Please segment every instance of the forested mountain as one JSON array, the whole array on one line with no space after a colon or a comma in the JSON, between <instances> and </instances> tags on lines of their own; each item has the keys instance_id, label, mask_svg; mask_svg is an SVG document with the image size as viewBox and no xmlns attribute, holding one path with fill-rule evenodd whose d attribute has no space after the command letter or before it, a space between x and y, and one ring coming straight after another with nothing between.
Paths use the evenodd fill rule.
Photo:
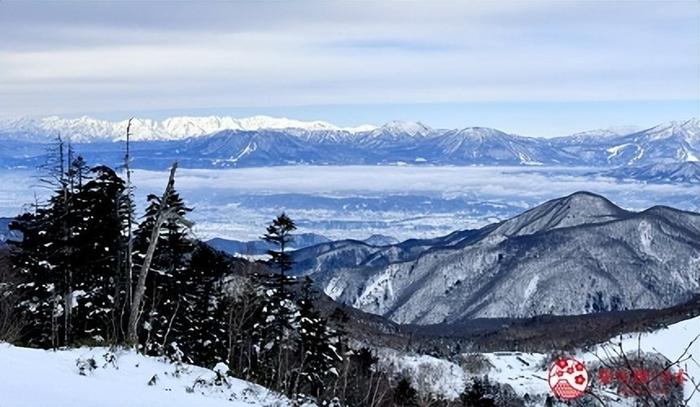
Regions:
<instances>
[{"instance_id":1,"label":"forested mountain","mask_svg":"<svg viewBox=\"0 0 700 407\"><path fill-rule=\"evenodd\" d=\"M573 315L604 311L644 308L664 308L681 302L700 292L700 269L696 266L700 253L700 215L664 207L654 207L639 213L624 211L604 198L590 193L576 193L570 196L547 202L511 219L476 230L457 232L440 239L406 241L392 246L376 247L353 241L327 243L293 252L296 274L310 276L332 298L365 311L385 316L399 323L429 324L458 321L478 317L526 317L543 314Z\"/></svg>"}]
</instances>

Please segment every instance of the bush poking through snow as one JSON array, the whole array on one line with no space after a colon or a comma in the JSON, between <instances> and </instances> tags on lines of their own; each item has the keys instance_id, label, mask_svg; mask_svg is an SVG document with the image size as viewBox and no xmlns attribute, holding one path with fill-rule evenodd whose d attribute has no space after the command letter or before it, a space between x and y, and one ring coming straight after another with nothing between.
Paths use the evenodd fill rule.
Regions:
<instances>
[{"instance_id":1,"label":"bush poking through snow","mask_svg":"<svg viewBox=\"0 0 700 407\"><path fill-rule=\"evenodd\" d=\"M469 373L472 375L480 375L485 373L489 371L493 366L490 362L488 358L482 354L478 353L468 353L460 355L459 365L464 371Z\"/></svg>"},{"instance_id":2,"label":"bush poking through snow","mask_svg":"<svg viewBox=\"0 0 700 407\"><path fill-rule=\"evenodd\" d=\"M97 368L97 364L94 358L90 358L84 359L80 358L76 359L76 366L78 369L78 373L82 376L87 376L87 374L93 372Z\"/></svg>"},{"instance_id":3,"label":"bush poking through snow","mask_svg":"<svg viewBox=\"0 0 700 407\"><path fill-rule=\"evenodd\" d=\"M153 386L157 384L158 378L157 374L154 374L148 382L148 386Z\"/></svg>"}]
</instances>

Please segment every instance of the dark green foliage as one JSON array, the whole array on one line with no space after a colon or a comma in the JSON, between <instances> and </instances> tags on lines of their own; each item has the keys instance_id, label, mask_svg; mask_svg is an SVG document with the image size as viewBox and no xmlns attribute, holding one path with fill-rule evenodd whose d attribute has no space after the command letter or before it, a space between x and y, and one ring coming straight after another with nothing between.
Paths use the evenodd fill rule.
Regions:
<instances>
[{"instance_id":1,"label":"dark green foliage","mask_svg":"<svg viewBox=\"0 0 700 407\"><path fill-rule=\"evenodd\" d=\"M417 406L417 392L412 386L410 382L406 378L402 378L398 383L394 389L393 398L394 402L396 406L405 407Z\"/></svg>"},{"instance_id":2,"label":"dark green foliage","mask_svg":"<svg viewBox=\"0 0 700 407\"><path fill-rule=\"evenodd\" d=\"M301 365L297 374L297 390L316 397L320 396L327 378L338 375L336 367L343 359L339 354L333 330L329 328L327 322L314 307L313 289L311 280L307 277L304 282L301 298L297 301L298 313L296 323L298 334L297 345L298 353L301 358Z\"/></svg>"},{"instance_id":3,"label":"dark green foliage","mask_svg":"<svg viewBox=\"0 0 700 407\"><path fill-rule=\"evenodd\" d=\"M56 190L44 206L37 205L32 212L18 216L10 226L24 236L20 242L16 242L12 252L12 266L24 282L16 287L20 297L17 310L28 320L33 321L23 337L23 342L32 345L46 347L66 346L75 343L111 343L116 342L119 330L114 318L115 300L119 295L114 284L119 274L120 244L122 233L120 215L117 210L119 199L124 189L124 183L110 168L102 166L94 168L88 174L84 161L79 156L69 165L59 166L68 170L61 176L54 173Z\"/></svg>"},{"instance_id":4,"label":"dark green foliage","mask_svg":"<svg viewBox=\"0 0 700 407\"><path fill-rule=\"evenodd\" d=\"M179 217L166 221L161 230L150 272L146 281L146 290L143 305L143 315L139 340L147 354L164 355L189 362L212 363L223 359L224 353L208 336L222 334L223 328L214 326L213 320L220 324L221 313L212 306L218 302L212 298L217 296L218 283L227 271L226 265L218 264L218 260L211 249L202 245L198 246L195 240L190 236L188 227L179 220L191 211L174 189L166 198L165 206L174 208ZM149 203L143 221L136 230L134 246L134 277L138 274L161 205L161 198L154 195L148 195Z\"/></svg>"},{"instance_id":5,"label":"dark green foliage","mask_svg":"<svg viewBox=\"0 0 700 407\"><path fill-rule=\"evenodd\" d=\"M174 220L169 220L163 226L159 235L156 250L146 282L146 290L144 298L139 343L143 344L146 354L167 355L190 361L189 355L183 355L178 343L172 339L179 336L183 327L180 319L191 307L191 298L187 295L193 290L189 267L194 245L186 227ZM161 203L160 198L154 195L148 195L149 204L144 215L144 219L135 232L134 255L134 279L140 272L140 268L146 253ZM167 197L166 206L176 208L177 213L183 216L190 211L175 191Z\"/></svg>"},{"instance_id":6,"label":"dark green foliage","mask_svg":"<svg viewBox=\"0 0 700 407\"><path fill-rule=\"evenodd\" d=\"M19 284L14 288L20 298L17 304L18 313L25 319L31 320L32 324L26 328L21 338L21 342L31 345L45 347L58 346L59 337L55 319L63 314L58 312L58 306L61 300L61 293L57 292L57 287L60 277L54 266L47 261L46 245L51 243L46 229L49 225L48 213L43 210L34 213L26 213L15 218L10 228L21 233L23 237L21 243L16 243L12 250L11 260L15 271L19 277Z\"/></svg>"},{"instance_id":7,"label":"dark green foliage","mask_svg":"<svg viewBox=\"0 0 700 407\"><path fill-rule=\"evenodd\" d=\"M75 206L72 212L71 231L71 258L69 262L72 268L72 277L73 301L76 305L76 309L72 316L72 326L77 336L84 335L98 343L114 342L118 335L119 328L115 323L115 298L119 296L116 285L120 270L122 222L118 211L119 199L124 190L124 182L111 168L100 166L91 170L92 179L80 187L80 192L76 193Z\"/></svg>"},{"instance_id":8,"label":"dark green foliage","mask_svg":"<svg viewBox=\"0 0 700 407\"><path fill-rule=\"evenodd\" d=\"M292 240L291 232L296 229L294 222L284 213L275 219L267 228L266 233L262 238L276 246L278 250L271 250L267 253L272 257L267 263L273 272L260 277L262 296L262 320L256 329L259 368L263 369L267 386L279 389L290 395L293 390L294 382L291 366L293 354L295 350L295 321L294 314L296 306L294 302L292 290L296 283L296 279L285 274L292 268L292 261L286 249Z\"/></svg>"},{"instance_id":9,"label":"dark green foliage","mask_svg":"<svg viewBox=\"0 0 700 407\"><path fill-rule=\"evenodd\" d=\"M495 407L496 405L493 399L493 395L488 391L491 391L489 382L487 378L482 379L478 378L474 378L470 386L459 396L463 406L476 407Z\"/></svg>"},{"instance_id":10,"label":"dark green foliage","mask_svg":"<svg viewBox=\"0 0 700 407\"><path fill-rule=\"evenodd\" d=\"M511 386L498 383L492 383L489 379L487 375L482 378L475 377L460 396L462 406L479 407L483 406L488 407L494 406L513 407L524 407L524 400L517 395Z\"/></svg>"}]
</instances>

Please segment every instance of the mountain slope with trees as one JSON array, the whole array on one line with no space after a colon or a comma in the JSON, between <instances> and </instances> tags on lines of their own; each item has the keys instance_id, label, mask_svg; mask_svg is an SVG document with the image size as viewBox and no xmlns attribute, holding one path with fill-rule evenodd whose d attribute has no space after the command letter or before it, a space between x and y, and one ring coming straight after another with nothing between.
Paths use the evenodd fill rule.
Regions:
<instances>
[{"instance_id":1,"label":"mountain slope with trees","mask_svg":"<svg viewBox=\"0 0 700 407\"><path fill-rule=\"evenodd\" d=\"M576 193L570 196L547 202L511 219L476 230L456 232L441 239L408 242L386 247L375 247L351 241L314 246L294 252L296 274L309 276L332 298L359 309L387 317L399 323L433 324L480 317L518 318L544 314L568 315L641 308L664 308L688 300L700 291L700 245L700 215L664 207L654 207L639 213L624 211L602 197L588 193Z\"/></svg>"}]
</instances>

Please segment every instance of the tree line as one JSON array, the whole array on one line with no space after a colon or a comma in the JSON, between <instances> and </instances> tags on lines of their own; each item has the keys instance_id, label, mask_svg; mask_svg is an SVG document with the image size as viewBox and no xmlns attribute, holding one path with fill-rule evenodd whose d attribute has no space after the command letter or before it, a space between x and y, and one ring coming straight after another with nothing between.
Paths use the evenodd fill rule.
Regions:
<instances>
[{"instance_id":1,"label":"tree line","mask_svg":"<svg viewBox=\"0 0 700 407\"><path fill-rule=\"evenodd\" d=\"M145 212L137 220L127 154L125 158L126 180L112 168L102 165L90 167L85 159L59 138L54 146L42 180L52 191L47 201L33 203L28 211L16 217L9 227L22 237L10 243L10 277L3 292L12 298L13 318L27 322L15 334L13 343L49 349L87 345L132 347L147 355L167 356L175 361L212 367L223 361L229 368L230 374L265 386L300 401L310 398L317 402L357 406L394 405L394 379L376 369L377 357L367 349L351 350L345 330L346 315L340 308L325 314L316 306L318 294L309 279L291 277L292 260L287 250L297 225L283 213L268 226L262 238L276 246L265 263L252 263L223 254L194 238L188 216L191 211L176 189L176 163L172 167L163 194L148 194Z\"/></svg>"}]
</instances>

